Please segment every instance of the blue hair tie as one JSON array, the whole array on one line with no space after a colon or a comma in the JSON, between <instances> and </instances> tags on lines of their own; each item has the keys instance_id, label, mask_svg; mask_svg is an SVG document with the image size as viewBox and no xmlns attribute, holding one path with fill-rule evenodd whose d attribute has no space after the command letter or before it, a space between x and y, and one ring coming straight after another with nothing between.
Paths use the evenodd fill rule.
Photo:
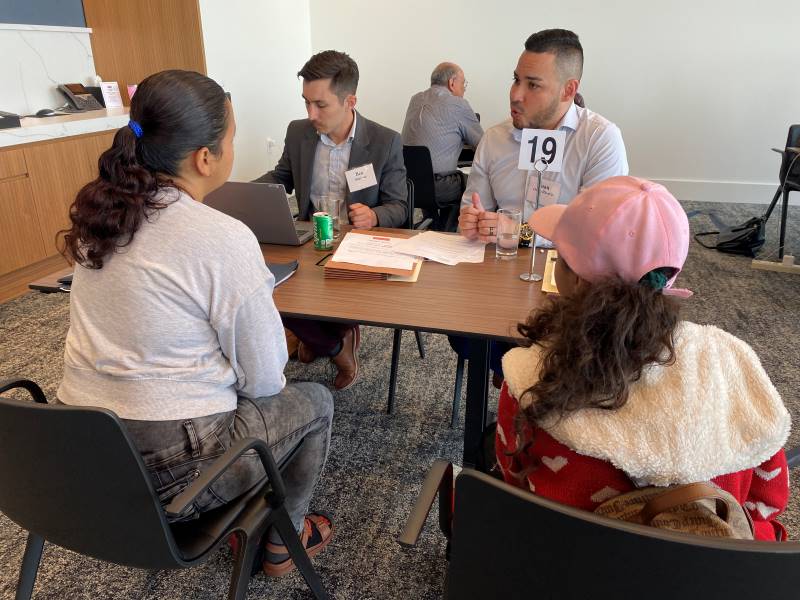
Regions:
<instances>
[{"instance_id":1,"label":"blue hair tie","mask_svg":"<svg viewBox=\"0 0 800 600\"><path fill-rule=\"evenodd\" d=\"M137 139L141 138L143 134L143 130L140 124L134 120L129 120L128 126L134 133Z\"/></svg>"}]
</instances>

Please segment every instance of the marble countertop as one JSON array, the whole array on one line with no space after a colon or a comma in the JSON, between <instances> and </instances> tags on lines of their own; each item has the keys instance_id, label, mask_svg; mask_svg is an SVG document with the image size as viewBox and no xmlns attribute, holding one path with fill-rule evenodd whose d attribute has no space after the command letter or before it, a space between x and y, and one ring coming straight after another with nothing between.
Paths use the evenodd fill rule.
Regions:
<instances>
[{"instance_id":1,"label":"marble countertop","mask_svg":"<svg viewBox=\"0 0 800 600\"><path fill-rule=\"evenodd\" d=\"M108 130L114 130L126 125L128 121L128 107L89 111L81 113L39 118L31 117L22 118L22 127L10 129L0 129L0 147L6 147L47 140L54 140L66 137Z\"/></svg>"}]
</instances>

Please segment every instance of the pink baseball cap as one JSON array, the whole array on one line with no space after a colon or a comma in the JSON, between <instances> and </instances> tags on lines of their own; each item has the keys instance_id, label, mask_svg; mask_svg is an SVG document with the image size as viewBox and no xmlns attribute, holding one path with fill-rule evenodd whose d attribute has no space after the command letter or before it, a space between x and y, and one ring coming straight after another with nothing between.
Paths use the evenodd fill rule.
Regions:
<instances>
[{"instance_id":1,"label":"pink baseball cap","mask_svg":"<svg viewBox=\"0 0 800 600\"><path fill-rule=\"evenodd\" d=\"M539 235L553 242L560 255L580 278L593 283L615 276L634 285L647 273L658 268L670 268L676 270L663 289L664 294L689 297L692 291L671 288L686 259L690 237L688 220L685 211L665 187L653 182L629 176L616 176L594 185L578 194L569 205L550 205L537 210L529 219L530 226Z\"/></svg>"}]
</instances>

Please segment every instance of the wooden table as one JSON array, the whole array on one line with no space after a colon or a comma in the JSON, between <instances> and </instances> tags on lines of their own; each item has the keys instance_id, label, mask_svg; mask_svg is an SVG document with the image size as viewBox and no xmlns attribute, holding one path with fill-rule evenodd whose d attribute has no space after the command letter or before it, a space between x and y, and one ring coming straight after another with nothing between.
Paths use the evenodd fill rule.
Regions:
<instances>
[{"instance_id":1,"label":"wooden table","mask_svg":"<svg viewBox=\"0 0 800 600\"><path fill-rule=\"evenodd\" d=\"M459 335L471 338L467 387L463 462L465 466L474 466L487 418L489 355L489 341L494 340L512 341L516 336L516 324L525 319L532 309L539 306L546 296L541 291L541 284L521 281L518 276L529 268L530 250L521 248L515 260L496 260L494 245L487 244L484 263L450 266L428 261L423 265L417 283L381 281L327 280L323 278L323 266L316 264L330 252L315 250L311 241L299 247L262 245L262 251L267 262L299 261L300 266L292 277L275 289L274 301L283 316L343 322L356 322L367 325ZM71 271L68 267L36 283L54 283L55 279ZM545 253L538 251L535 272L543 273ZM400 235L413 235L407 230L384 229Z\"/></svg>"},{"instance_id":2,"label":"wooden table","mask_svg":"<svg viewBox=\"0 0 800 600\"><path fill-rule=\"evenodd\" d=\"M521 249L515 260L496 260L494 244L487 245L484 263L450 266L428 261L423 265L417 283L378 281L326 280L323 275L323 266L316 264L329 253L315 250L311 241L300 247L261 245L267 262L287 262L298 259L300 265L297 273L274 291L274 298L281 315L339 322L356 322L367 325L459 335L472 338L469 359L465 420L464 465L474 465L480 445L480 436L486 425L488 396L489 342L493 340L513 340L516 336L516 325L545 300L539 283L529 283L519 279L519 274L528 270L531 250ZM538 251L535 271L542 274L546 253ZM385 229L390 232L410 235L409 231Z\"/></svg>"}]
</instances>

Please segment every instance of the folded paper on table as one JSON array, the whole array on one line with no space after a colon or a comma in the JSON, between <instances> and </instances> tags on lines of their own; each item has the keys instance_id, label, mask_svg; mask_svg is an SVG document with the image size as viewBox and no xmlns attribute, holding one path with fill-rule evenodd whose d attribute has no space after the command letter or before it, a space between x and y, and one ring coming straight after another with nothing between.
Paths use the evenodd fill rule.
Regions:
<instances>
[{"instance_id":1,"label":"folded paper on table","mask_svg":"<svg viewBox=\"0 0 800 600\"><path fill-rule=\"evenodd\" d=\"M452 266L461 262L474 263L480 263L484 261L485 243L475 240L469 240L458 234L444 233L428 231L401 241L395 244L395 251L401 253L417 256Z\"/></svg>"}]
</instances>

